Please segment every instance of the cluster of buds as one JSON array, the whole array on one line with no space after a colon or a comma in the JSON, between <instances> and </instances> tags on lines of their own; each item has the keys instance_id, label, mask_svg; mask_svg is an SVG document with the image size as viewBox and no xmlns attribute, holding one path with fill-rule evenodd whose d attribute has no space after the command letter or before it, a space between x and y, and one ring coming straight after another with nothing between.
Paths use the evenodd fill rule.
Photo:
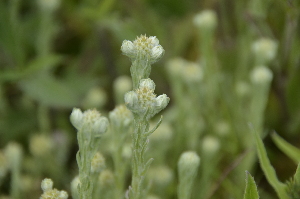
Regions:
<instances>
[{"instance_id":1,"label":"cluster of buds","mask_svg":"<svg viewBox=\"0 0 300 199\"><path fill-rule=\"evenodd\" d=\"M163 56L164 52L163 46L159 45L159 40L154 36L147 37L146 35L140 35L142 36L136 38L136 40L132 42L128 40L124 40L121 47L121 51L127 56L133 60L140 59L144 59L146 58L150 63L151 64L156 62Z\"/></svg>"},{"instance_id":2,"label":"cluster of buds","mask_svg":"<svg viewBox=\"0 0 300 199\"><path fill-rule=\"evenodd\" d=\"M71 122L75 128L79 131L83 130L85 132L91 132L92 135L95 135L95 137L99 137L107 131L108 125L108 121L106 117L101 116L99 112L95 109L91 110L90 109L84 112L77 108L74 108L71 114L70 118Z\"/></svg>"},{"instance_id":3,"label":"cluster of buds","mask_svg":"<svg viewBox=\"0 0 300 199\"><path fill-rule=\"evenodd\" d=\"M41 187L43 191L43 193L40 198L41 199L66 199L68 198L68 194L67 192L62 190L63 191L56 190L58 189L53 189L53 181L51 179L47 179L47 178L43 180L41 184Z\"/></svg>"},{"instance_id":4,"label":"cluster of buds","mask_svg":"<svg viewBox=\"0 0 300 199\"><path fill-rule=\"evenodd\" d=\"M142 79L140 82L138 89L129 92L125 94L125 103L128 109L136 116L141 117L145 117L147 121L148 120L154 116L156 114L165 108L169 102L169 99L166 94L160 95L157 98L154 92L155 88L155 84L152 80L148 78L149 79Z\"/></svg>"},{"instance_id":5,"label":"cluster of buds","mask_svg":"<svg viewBox=\"0 0 300 199\"><path fill-rule=\"evenodd\" d=\"M130 125L133 120L133 116L131 111L127 109L128 108L124 105L118 105L114 110L109 113L109 117L111 124L115 125L114 126L119 128L124 127L126 128L130 126Z\"/></svg>"}]
</instances>

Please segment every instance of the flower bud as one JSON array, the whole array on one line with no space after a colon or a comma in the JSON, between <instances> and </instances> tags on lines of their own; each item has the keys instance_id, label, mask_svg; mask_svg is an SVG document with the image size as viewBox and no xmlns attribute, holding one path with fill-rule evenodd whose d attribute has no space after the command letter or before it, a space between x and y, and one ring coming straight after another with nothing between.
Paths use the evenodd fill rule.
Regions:
<instances>
[{"instance_id":1,"label":"flower bud","mask_svg":"<svg viewBox=\"0 0 300 199\"><path fill-rule=\"evenodd\" d=\"M83 114L81 110L77 108L73 108L73 110L70 116L70 120L73 126L78 130L80 130L83 124Z\"/></svg>"},{"instance_id":2,"label":"flower bud","mask_svg":"<svg viewBox=\"0 0 300 199\"><path fill-rule=\"evenodd\" d=\"M79 199L78 186L80 183L80 181L79 176L77 176L72 180L71 185L71 191L73 199Z\"/></svg>"},{"instance_id":3,"label":"flower bud","mask_svg":"<svg viewBox=\"0 0 300 199\"><path fill-rule=\"evenodd\" d=\"M109 113L109 117L111 124L117 127L122 127L120 126L127 127L131 124L131 123L133 119L133 116L131 111L127 109L125 105L118 105L114 110Z\"/></svg>"},{"instance_id":4,"label":"flower bud","mask_svg":"<svg viewBox=\"0 0 300 199\"><path fill-rule=\"evenodd\" d=\"M187 151L189 152L184 152L180 157L179 161L178 162L178 167L179 181L178 192L179 198L190 198L193 183L195 178L197 174L198 168L200 164L200 159L198 155L194 152L192 151Z\"/></svg>"},{"instance_id":5,"label":"flower bud","mask_svg":"<svg viewBox=\"0 0 300 199\"><path fill-rule=\"evenodd\" d=\"M209 154L210 155L214 154L218 151L220 147L220 143L218 139L212 136L207 136L203 138L203 140L202 147L205 154Z\"/></svg>"},{"instance_id":6,"label":"flower bud","mask_svg":"<svg viewBox=\"0 0 300 199\"><path fill-rule=\"evenodd\" d=\"M148 88L149 89L155 90L155 85L154 81L149 78L147 79L142 79L139 84L139 88L144 87Z\"/></svg>"},{"instance_id":7,"label":"flower bud","mask_svg":"<svg viewBox=\"0 0 300 199\"><path fill-rule=\"evenodd\" d=\"M51 179L45 178L41 183L41 187L44 192L48 191L53 189L53 181Z\"/></svg>"},{"instance_id":8,"label":"flower bud","mask_svg":"<svg viewBox=\"0 0 300 199\"><path fill-rule=\"evenodd\" d=\"M23 157L23 153L21 145L15 142L11 142L6 146L5 151L5 155L7 159L10 166L11 167L17 167L21 166L21 161Z\"/></svg>"},{"instance_id":9,"label":"flower bud","mask_svg":"<svg viewBox=\"0 0 300 199\"><path fill-rule=\"evenodd\" d=\"M271 39L267 38L261 38L254 42L252 46L252 50L257 59L261 62L257 64L266 64L266 62L268 62L274 59L276 55L278 46L277 42Z\"/></svg>"},{"instance_id":10,"label":"flower bud","mask_svg":"<svg viewBox=\"0 0 300 199\"><path fill-rule=\"evenodd\" d=\"M58 199L67 199L68 197L68 193L67 192L62 190L63 191L60 191Z\"/></svg>"},{"instance_id":11,"label":"flower bud","mask_svg":"<svg viewBox=\"0 0 300 199\"><path fill-rule=\"evenodd\" d=\"M170 184L173 180L174 176L173 177L173 173L171 169L165 166L159 166L155 167L151 167L148 172L148 178L152 180L154 184L156 186L162 187L160 186L165 187Z\"/></svg>"},{"instance_id":12,"label":"flower bud","mask_svg":"<svg viewBox=\"0 0 300 199\"><path fill-rule=\"evenodd\" d=\"M152 63L156 62L161 59L164 54L165 51L164 50L162 46L160 45L158 45L151 49L151 57Z\"/></svg>"},{"instance_id":13,"label":"flower bud","mask_svg":"<svg viewBox=\"0 0 300 199\"><path fill-rule=\"evenodd\" d=\"M117 104L121 104L124 103L124 97L125 93L131 90L132 88L132 82L130 77L126 76L121 76L117 78L116 78L113 84L115 97L116 99Z\"/></svg>"},{"instance_id":14,"label":"flower bud","mask_svg":"<svg viewBox=\"0 0 300 199\"><path fill-rule=\"evenodd\" d=\"M105 159L101 153L99 152L97 152L94 156L91 163L91 172L96 173L98 173L105 168Z\"/></svg>"},{"instance_id":15,"label":"flower bud","mask_svg":"<svg viewBox=\"0 0 300 199\"><path fill-rule=\"evenodd\" d=\"M272 71L268 68L264 66L259 66L255 68L254 68L251 73L250 76L252 83L257 84L263 84L267 83L271 81L273 77Z\"/></svg>"},{"instance_id":16,"label":"flower bud","mask_svg":"<svg viewBox=\"0 0 300 199\"><path fill-rule=\"evenodd\" d=\"M101 187L112 187L114 183L114 177L113 173L109 170L105 170L101 172L99 176L99 182Z\"/></svg>"},{"instance_id":17,"label":"flower bud","mask_svg":"<svg viewBox=\"0 0 300 199\"><path fill-rule=\"evenodd\" d=\"M124 98L125 100L125 104L129 110L133 111L134 109L135 111L138 105L138 97L137 93L133 91L130 91L126 93Z\"/></svg>"},{"instance_id":18,"label":"flower bud","mask_svg":"<svg viewBox=\"0 0 300 199\"><path fill-rule=\"evenodd\" d=\"M54 144L52 139L50 137L43 134L36 134L30 138L29 147L31 153L35 156L40 157L49 155L52 149Z\"/></svg>"},{"instance_id":19,"label":"flower bud","mask_svg":"<svg viewBox=\"0 0 300 199\"><path fill-rule=\"evenodd\" d=\"M92 127L96 137L99 137L107 131L108 125L109 123L107 118L106 117L102 117L102 115L93 125L93 127Z\"/></svg>"},{"instance_id":20,"label":"flower bud","mask_svg":"<svg viewBox=\"0 0 300 199\"><path fill-rule=\"evenodd\" d=\"M168 104L170 100L169 96L168 98L166 94L162 94L164 95L160 95L156 98L156 102L158 109L163 110Z\"/></svg>"},{"instance_id":21,"label":"flower bud","mask_svg":"<svg viewBox=\"0 0 300 199\"><path fill-rule=\"evenodd\" d=\"M131 58L135 58L136 54L135 45L133 44L134 43L128 40L124 40L121 47L121 52L122 50L123 54Z\"/></svg>"},{"instance_id":22,"label":"flower bud","mask_svg":"<svg viewBox=\"0 0 300 199\"><path fill-rule=\"evenodd\" d=\"M103 89L99 87L96 87L89 90L86 97L85 98L82 103L84 108L86 109L95 108L95 107L100 108L104 106L107 100L107 95Z\"/></svg>"},{"instance_id":23,"label":"flower bud","mask_svg":"<svg viewBox=\"0 0 300 199\"><path fill-rule=\"evenodd\" d=\"M201 12L194 17L194 25L199 28L205 30L203 31L207 30L210 31L215 29L217 25L217 17L215 11L211 10L205 10Z\"/></svg>"}]
</instances>

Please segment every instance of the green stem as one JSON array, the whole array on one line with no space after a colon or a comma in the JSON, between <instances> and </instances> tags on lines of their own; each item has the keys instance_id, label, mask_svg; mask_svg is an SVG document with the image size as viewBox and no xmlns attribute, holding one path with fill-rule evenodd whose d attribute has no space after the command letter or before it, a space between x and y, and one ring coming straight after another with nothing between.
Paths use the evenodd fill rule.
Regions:
<instances>
[{"instance_id":1,"label":"green stem","mask_svg":"<svg viewBox=\"0 0 300 199\"><path fill-rule=\"evenodd\" d=\"M130 198L133 199L141 199L142 197L142 186L144 178L144 176L148 168L146 167L150 164L149 160L146 164L145 162L144 155L148 143L147 138L145 135L149 128L149 122L144 120L140 118L138 118L134 120L134 128L135 128L133 136L133 150L132 171L132 176L131 193Z\"/></svg>"}]
</instances>

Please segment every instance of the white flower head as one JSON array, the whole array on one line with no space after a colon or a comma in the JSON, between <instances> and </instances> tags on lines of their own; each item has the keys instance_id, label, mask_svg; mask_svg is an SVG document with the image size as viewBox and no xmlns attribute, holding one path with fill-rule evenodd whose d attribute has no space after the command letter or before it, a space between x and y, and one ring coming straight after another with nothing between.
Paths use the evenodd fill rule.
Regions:
<instances>
[{"instance_id":1,"label":"white flower head","mask_svg":"<svg viewBox=\"0 0 300 199\"><path fill-rule=\"evenodd\" d=\"M194 17L194 21L193 21L195 26L204 30L214 30L216 28L217 24L217 16L215 12L216 11L210 10L205 10L201 12Z\"/></svg>"},{"instance_id":2,"label":"white flower head","mask_svg":"<svg viewBox=\"0 0 300 199\"><path fill-rule=\"evenodd\" d=\"M41 183L41 187L44 192L48 191L53 189L53 181L51 179L45 178Z\"/></svg>"},{"instance_id":3,"label":"white flower head","mask_svg":"<svg viewBox=\"0 0 300 199\"><path fill-rule=\"evenodd\" d=\"M203 140L202 147L204 152L208 154L213 154L218 151L220 147L220 143L218 139L212 136L207 136L203 138Z\"/></svg>"},{"instance_id":4,"label":"white flower head","mask_svg":"<svg viewBox=\"0 0 300 199\"><path fill-rule=\"evenodd\" d=\"M106 117L101 116L101 114L95 109L91 109L87 110L82 113L80 109L78 109L74 108L71 114L70 118L71 122L75 128L79 131L83 129L87 132L89 131L94 135L92 136L98 137L107 131L108 125L108 121Z\"/></svg>"},{"instance_id":5,"label":"white flower head","mask_svg":"<svg viewBox=\"0 0 300 199\"><path fill-rule=\"evenodd\" d=\"M142 79L139 84L140 89L141 88L146 87L149 89L155 90L155 86L156 86L154 82L154 81L149 78L147 79Z\"/></svg>"},{"instance_id":6,"label":"white flower head","mask_svg":"<svg viewBox=\"0 0 300 199\"><path fill-rule=\"evenodd\" d=\"M127 40L123 41L121 48L121 51L127 56L134 60L137 59L145 59L151 63L155 63L157 61L163 56L164 52L164 50L160 44L159 46L159 40L154 36L147 37L146 35L140 35L142 36L135 38L137 39L132 42Z\"/></svg>"},{"instance_id":7,"label":"white flower head","mask_svg":"<svg viewBox=\"0 0 300 199\"><path fill-rule=\"evenodd\" d=\"M169 101L169 98L164 94L157 97L155 93L154 94L155 84L151 79L147 78L149 79L142 79L137 90L126 93L125 97L125 101L127 108L133 112L135 114L139 114L137 115L142 116L147 112L148 114L146 118L149 119L166 107Z\"/></svg>"},{"instance_id":8,"label":"white flower head","mask_svg":"<svg viewBox=\"0 0 300 199\"><path fill-rule=\"evenodd\" d=\"M134 112L136 110L139 108L138 105L138 96L136 92L134 91L130 91L126 93L124 97L126 107L130 110Z\"/></svg>"},{"instance_id":9,"label":"white flower head","mask_svg":"<svg viewBox=\"0 0 300 199\"><path fill-rule=\"evenodd\" d=\"M68 197L68 193L66 191L62 190L63 191L60 191L58 199L67 199Z\"/></svg>"},{"instance_id":10,"label":"white flower head","mask_svg":"<svg viewBox=\"0 0 300 199\"><path fill-rule=\"evenodd\" d=\"M131 111L127 109L128 108L124 105L118 105L114 110L109 113L109 118L111 123L118 127L122 126L127 127L130 125L133 119L133 116Z\"/></svg>"},{"instance_id":11,"label":"white flower head","mask_svg":"<svg viewBox=\"0 0 300 199\"><path fill-rule=\"evenodd\" d=\"M276 55L278 46L277 42L269 38L262 38L255 41L252 46L252 50L255 55L257 58L258 59L263 61L262 65L263 64L266 64L263 62L267 62L270 61L274 59Z\"/></svg>"},{"instance_id":12,"label":"white flower head","mask_svg":"<svg viewBox=\"0 0 300 199\"><path fill-rule=\"evenodd\" d=\"M268 68L264 66L259 66L255 68L251 71L250 78L252 82L252 83L257 84L263 84L268 83L272 80L273 76L272 71Z\"/></svg>"},{"instance_id":13,"label":"white flower head","mask_svg":"<svg viewBox=\"0 0 300 199\"><path fill-rule=\"evenodd\" d=\"M105 160L104 156L99 152L97 152L94 156L91 163L91 172L95 173L99 173L101 171L106 167Z\"/></svg>"},{"instance_id":14,"label":"white flower head","mask_svg":"<svg viewBox=\"0 0 300 199\"><path fill-rule=\"evenodd\" d=\"M185 61L187 62L186 63L183 72L182 70L182 75L185 82L190 83L200 82L203 78L203 72L201 66L199 64L192 62Z\"/></svg>"}]
</instances>

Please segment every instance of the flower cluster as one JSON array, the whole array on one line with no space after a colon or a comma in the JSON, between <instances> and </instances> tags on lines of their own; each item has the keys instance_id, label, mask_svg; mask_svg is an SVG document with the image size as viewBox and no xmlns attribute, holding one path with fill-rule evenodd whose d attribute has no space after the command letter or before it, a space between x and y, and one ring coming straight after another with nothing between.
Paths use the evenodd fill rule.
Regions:
<instances>
[{"instance_id":1,"label":"flower cluster","mask_svg":"<svg viewBox=\"0 0 300 199\"><path fill-rule=\"evenodd\" d=\"M115 125L117 127L122 127L120 126L127 127L131 124L131 123L133 119L133 116L130 110L129 111L125 105L118 105L114 110L109 113L109 118L111 123Z\"/></svg>"},{"instance_id":2,"label":"flower cluster","mask_svg":"<svg viewBox=\"0 0 300 199\"><path fill-rule=\"evenodd\" d=\"M164 52L163 46L159 45L159 40L154 36L147 37L146 35L140 35L142 36L136 38L136 40L132 42L128 40L124 40L121 47L121 51L127 56L133 60L138 59L142 59L146 58L151 64L156 62L163 56Z\"/></svg>"},{"instance_id":3,"label":"flower cluster","mask_svg":"<svg viewBox=\"0 0 300 199\"><path fill-rule=\"evenodd\" d=\"M155 88L155 84L152 80L148 78L149 79L142 79L137 90L126 93L125 98L125 102L128 109L132 111L135 116L137 115L140 117L144 117L148 120L156 114L165 108L169 102L169 98L164 94L157 97L156 96L154 92Z\"/></svg>"},{"instance_id":4,"label":"flower cluster","mask_svg":"<svg viewBox=\"0 0 300 199\"><path fill-rule=\"evenodd\" d=\"M71 114L70 118L71 122L75 128L79 131L82 129L83 129L88 132L89 131L90 131L97 137L98 137L104 133L106 132L108 125L108 121L106 117L101 116L101 115L98 111L94 109L92 110L88 110L82 113L82 111L80 109L76 108L74 108Z\"/></svg>"},{"instance_id":5,"label":"flower cluster","mask_svg":"<svg viewBox=\"0 0 300 199\"><path fill-rule=\"evenodd\" d=\"M53 181L51 179L47 179L47 178L43 180L41 184L41 187L43 191L43 193L40 198L41 199L67 199L68 197L68 195L66 191L60 191L56 189L53 189Z\"/></svg>"}]
</instances>

